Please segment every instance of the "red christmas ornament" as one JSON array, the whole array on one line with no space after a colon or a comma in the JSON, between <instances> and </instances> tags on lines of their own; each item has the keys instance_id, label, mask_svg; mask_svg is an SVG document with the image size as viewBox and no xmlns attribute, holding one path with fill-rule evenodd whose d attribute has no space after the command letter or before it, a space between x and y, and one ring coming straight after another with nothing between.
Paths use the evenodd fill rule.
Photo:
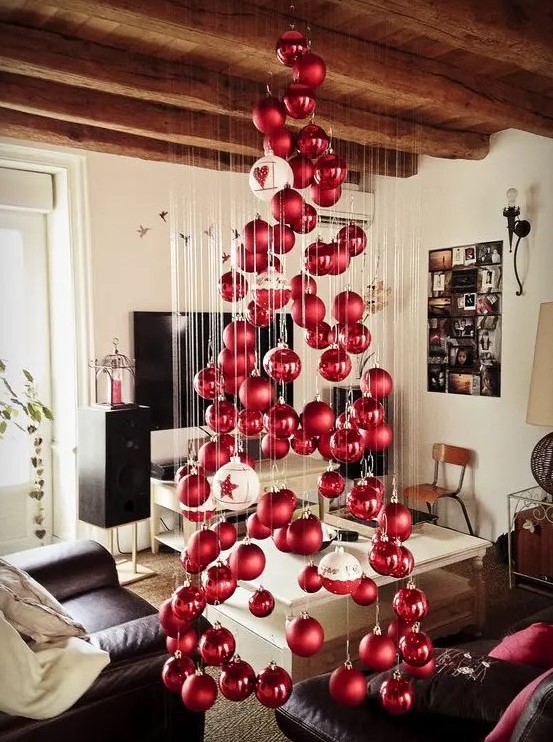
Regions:
<instances>
[{"instance_id":1,"label":"red christmas ornament","mask_svg":"<svg viewBox=\"0 0 553 742\"><path fill-rule=\"evenodd\" d=\"M222 562L218 562L210 567L202 574L202 584L208 605L214 605L222 603L230 597L235 591L237 586L237 582L228 566Z\"/></svg>"},{"instance_id":2,"label":"red christmas ornament","mask_svg":"<svg viewBox=\"0 0 553 742\"><path fill-rule=\"evenodd\" d=\"M247 349L240 352L234 351L224 347L218 355L218 364L226 380L228 378L237 377L251 373L255 365L255 352L251 349Z\"/></svg>"},{"instance_id":3,"label":"red christmas ornament","mask_svg":"<svg viewBox=\"0 0 553 742\"><path fill-rule=\"evenodd\" d=\"M364 574L363 574L358 585L351 594L353 601L359 605L366 606L373 604L377 600L378 594L378 589L376 583L371 578Z\"/></svg>"},{"instance_id":4,"label":"red christmas ornament","mask_svg":"<svg viewBox=\"0 0 553 742\"><path fill-rule=\"evenodd\" d=\"M236 397L238 394L239 388L246 378L246 374L241 374L241 375L225 378L224 389L225 394L231 396Z\"/></svg>"},{"instance_id":5,"label":"red christmas ornament","mask_svg":"<svg viewBox=\"0 0 553 742\"><path fill-rule=\"evenodd\" d=\"M224 345L230 350L236 353L245 352L246 350L255 348L256 333L255 328L251 323L243 319L238 319L227 324L224 329L222 335Z\"/></svg>"},{"instance_id":6,"label":"red christmas ornament","mask_svg":"<svg viewBox=\"0 0 553 742\"><path fill-rule=\"evenodd\" d=\"M384 417L384 408L379 402L372 397L367 395L363 395L352 404L351 411L351 417L358 427L366 430L375 427L381 423Z\"/></svg>"},{"instance_id":7,"label":"red christmas ornament","mask_svg":"<svg viewBox=\"0 0 553 742\"><path fill-rule=\"evenodd\" d=\"M167 689L172 692L180 693L184 682L186 678L195 672L195 666L193 662L189 657L183 656L175 656L167 659L163 666L161 675L162 681Z\"/></svg>"},{"instance_id":8,"label":"red christmas ornament","mask_svg":"<svg viewBox=\"0 0 553 742\"><path fill-rule=\"evenodd\" d=\"M203 612L206 604L205 594L201 588L194 586L189 583L185 583L174 591L171 600L171 604L174 616L180 621L190 623Z\"/></svg>"},{"instance_id":9,"label":"red christmas ornament","mask_svg":"<svg viewBox=\"0 0 553 742\"><path fill-rule=\"evenodd\" d=\"M273 96L269 95L256 103L253 109L252 114L253 123L258 130L263 133L269 133L284 126L286 118L286 110L281 100Z\"/></svg>"},{"instance_id":10,"label":"red christmas ornament","mask_svg":"<svg viewBox=\"0 0 553 742\"><path fill-rule=\"evenodd\" d=\"M322 353L319 360L318 369L321 376L326 380L334 382L343 381L349 374L352 368L352 364L348 354L342 348L329 348Z\"/></svg>"},{"instance_id":11,"label":"red christmas ornament","mask_svg":"<svg viewBox=\"0 0 553 742\"><path fill-rule=\"evenodd\" d=\"M197 647L198 639L198 635L193 626L191 626L181 633L176 638L169 636L166 637L166 647L169 654L174 654L178 651L183 655L188 655L193 653Z\"/></svg>"},{"instance_id":12,"label":"red christmas ornament","mask_svg":"<svg viewBox=\"0 0 553 742\"><path fill-rule=\"evenodd\" d=\"M391 538L396 538L403 542L408 539L412 532L412 516L410 510L403 504L396 502L390 502L380 512L377 519L379 525L386 534Z\"/></svg>"},{"instance_id":13,"label":"red christmas ornament","mask_svg":"<svg viewBox=\"0 0 553 742\"><path fill-rule=\"evenodd\" d=\"M259 307L252 299L248 304L246 314L249 321L256 327L265 327L269 326L273 319L274 313L271 308L267 309Z\"/></svg>"},{"instance_id":14,"label":"red christmas ornament","mask_svg":"<svg viewBox=\"0 0 553 742\"><path fill-rule=\"evenodd\" d=\"M318 652L324 643L324 632L320 623L314 618L304 612L287 622L286 629L286 640L289 647L294 654L303 657L308 657L312 656Z\"/></svg>"},{"instance_id":15,"label":"red christmas ornament","mask_svg":"<svg viewBox=\"0 0 553 742\"><path fill-rule=\"evenodd\" d=\"M257 252L266 254L269 248L269 244L272 230L268 223L259 217L256 217L255 219L247 223L244 227L242 236L244 245L246 249L252 252Z\"/></svg>"},{"instance_id":16,"label":"red christmas ornament","mask_svg":"<svg viewBox=\"0 0 553 742\"><path fill-rule=\"evenodd\" d=\"M294 79L313 88L320 86L324 82L326 75L326 66L324 60L318 55L309 51L298 58L297 58L293 66L293 75Z\"/></svg>"},{"instance_id":17,"label":"red christmas ornament","mask_svg":"<svg viewBox=\"0 0 553 742\"><path fill-rule=\"evenodd\" d=\"M433 644L428 636L425 632L418 630L411 630L406 632L399 642L399 648L404 661L412 666L421 667L425 665L432 659L434 652Z\"/></svg>"},{"instance_id":18,"label":"red christmas ornament","mask_svg":"<svg viewBox=\"0 0 553 742\"><path fill-rule=\"evenodd\" d=\"M367 244L367 236L363 229L354 223L348 225L341 228L338 233L337 238L339 244L344 246L348 249L350 256L353 257L363 252Z\"/></svg>"},{"instance_id":19,"label":"red christmas ornament","mask_svg":"<svg viewBox=\"0 0 553 742\"><path fill-rule=\"evenodd\" d=\"M373 537L369 551L368 557L369 563L373 570L379 574L387 576L391 575L398 566L400 558L399 552L397 546L393 543L385 536L380 536Z\"/></svg>"},{"instance_id":20,"label":"red christmas ornament","mask_svg":"<svg viewBox=\"0 0 553 742\"><path fill-rule=\"evenodd\" d=\"M348 463L359 461L362 457L364 452L364 447L362 437L358 430L351 427L345 427L340 430L336 430L331 437L330 442L330 447L334 458L341 462Z\"/></svg>"},{"instance_id":21,"label":"red christmas ornament","mask_svg":"<svg viewBox=\"0 0 553 742\"><path fill-rule=\"evenodd\" d=\"M295 119L304 119L311 115L315 108L316 102L316 95L314 89L302 83L292 82L288 87L283 96L283 101L285 109L288 115Z\"/></svg>"},{"instance_id":22,"label":"red christmas ornament","mask_svg":"<svg viewBox=\"0 0 553 742\"><path fill-rule=\"evenodd\" d=\"M380 367L376 366L362 373L360 384L362 393L369 393L375 398L379 400L389 396L393 389L393 380L389 373Z\"/></svg>"},{"instance_id":23,"label":"red christmas ornament","mask_svg":"<svg viewBox=\"0 0 553 742\"><path fill-rule=\"evenodd\" d=\"M348 511L355 517L364 521L369 521L375 518L380 510L382 504L383 492L382 490L371 485L367 479L356 480L348 495L346 503Z\"/></svg>"},{"instance_id":24,"label":"red christmas ornament","mask_svg":"<svg viewBox=\"0 0 553 742\"><path fill-rule=\"evenodd\" d=\"M274 252L280 254L285 254L289 252L293 249L295 242L295 234L289 226L283 223L277 223L273 228L271 243L271 246Z\"/></svg>"},{"instance_id":25,"label":"red christmas ornament","mask_svg":"<svg viewBox=\"0 0 553 742\"><path fill-rule=\"evenodd\" d=\"M191 574L199 574L205 568L201 564L190 559L186 550L187 549L182 549L180 556L180 560L183 568L186 573Z\"/></svg>"},{"instance_id":26,"label":"red christmas ornament","mask_svg":"<svg viewBox=\"0 0 553 742\"><path fill-rule=\"evenodd\" d=\"M367 689L367 677L359 670L354 668L349 661L342 666L333 671L329 679L329 692L331 697L338 703L351 707L357 706L361 704L365 701Z\"/></svg>"},{"instance_id":27,"label":"red christmas ornament","mask_svg":"<svg viewBox=\"0 0 553 742\"><path fill-rule=\"evenodd\" d=\"M200 370L194 377L194 388L198 395L205 399L214 399L223 391L223 377L219 369L213 364L208 364L208 366Z\"/></svg>"},{"instance_id":28,"label":"red christmas ornament","mask_svg":"<svg viewBox=\"0 0 553 742\"><path fill-rule=\"evenodd\" d=\"M345 489L345 481L343 476L337 471L327 470L319 476L317 484L317 490L320 495L329 499L337 497L343 493Z\"/></svg>"},{"instance_id":29,"label":"red christmas ornament","mask_svg":"<svg viewBox=\"0 0 553 742\"><path fill-rule=\"evenodd\" d=\"M222 550L226 550L232 547L236 541L237 537L237 530L235 525L225 520L221 520L217 524L213 526L213 530L216 534L219 541L220 549Z\"/></svg>"},{"instance_id":30,"label":"red christmas ornament","mask_svg":"<svg viewBox=\"0 0 553 742\"><path fill-rule=\"evenodd\" d=\"M298 154L290 159L288 163L292 169L293 175L293 187L301 190L308 187L312 182L314 171L314 166L310 159L308 159L302 155Z\"/></svg>"},{"instance_id":31,"label":"red christmas ornament","mask_svg":"<svg viewBox=\"0 0 553 742\"><path fill-rule=\"evenodd\" d=\"M197 462L189 460L186 464L184 464L177 469L174 476L174 481L176 485L184 476L193 473L194 468L197 473L205 474L205 470Z\"/></svg>"},{"instance_id":32,"label":"red christmas ornament","mask_svg":"<svg viewBox=\"0 0 553 742\"><path fill-rule=\"evenodd\" d=\"M406 587L400 589L395 595L392 602L392 606L397 616L407 623L411 624L422 620L428 614L428 602L425 593L421 590L415 587L413 583L409 583Z\"/></svg>"},{"instance_id":33,"label":"red christmas ornament","mask_svg":"<svg viewBox=\"0 0 553 742\"><path fill-rule=\"evenodd\" d=\"M159 618L161 627L165 633L170 637L177 638L179 635L184 633L189 627L190 621L178 619L173 612L172 603L172 597L166 600L160 605L159 612Z\"/></svg>"},{"instance_id":34,"label":"red christmas ornament","mask_svg":"<svg viewBox=\"0 0 553 742\"><path fill-rule=\"evenodd\" d=\"M261 411L267 408L273 400L275 391L273 386L270 381L259 376L251 376L244 381L239 390L239 400L246 409Z\"/></svg>"},{"instance_id":35,"label":"red christmas ornament","mask_svg":"<svg viewBox=\"0 0 553 742\"><path fill-rule=\"evenodd\" d=\"M321 156L316 162L314 176L314 181L319 184L323 188L335 188L343 183L347 176L348 169L344 160L335 154L330 152Z\"/></svg>"},{"instance_id":36,"label":"red christmas ornament","mask_svg":"<svg viewBox=\"0 0 553 742\"><path fill-rule=\"evenodd\" d=\"M321 577L323 587L328 591L334 594L341 595L350 594L357 588L360 583L362 575L361 565L357 559L351 554L345 551L343 546L336 546L334 552L325 555L319 563L318 570Z\"/></svg>"},{"instance_id":37,"label":"red christmas ornament","mask_svg":"<svg viewBox=\"0 0 553 742\"><path fill-rule=\"evenodd\" d=\"M276 45L276 52L278 60L287 67L292 67L298 59L307 52L309 46L306 37L300 32L292 28L283 33L279 38Z\"/></svg>"},{"instance_id":38,"label":"red christmas ornament","mask_svg":"<svg viewBox=\"0 0 553 742\"><path fill-rule=\"evenodd\" d=\"M304 406L301 418L303 428L307 435L316 436L321 436L333 428L335 421L335 413L329 405L319 399L315 399Z\"/></svg>"},{"instance_id":39,"label":"red christmas ornament","mask_svg":"<svg viewBox=\"0 0 553 742\"><path fill-rule=\"evenodd\" d=\"M314 275L320 276L327 275L332 271L334 262L334 250L330 244L317 240L306 248L304 255L304 266L305 270Z\"/></svg>"},{"instance_id":40,"label":"red christmas ornament","mask_svg":"<svg viewBox=\"0 0 553 742\"><path fill-rule=\"evenodd\" d=\"M308 328L305 332L305 338L307 346L317 349L324 349L329 347L330 343L330 335L331 329L329 324L325 322L321 322Z\"/></svg>"},{"instance_id":41,"label":"red christmas ornament","mask_svg":"<svg viewBox=\"0 0 553 742\"><path fill-rule=\"evenodd\" d=\"M270 130L265 136L263 140L263 150L271 150L273 154L286 160L293 152L295 143L293 131L284 126L283 126Z\"/></svg>"},{"instance_id":42,"label":"red christmas ornament","mask_svg":"<svg viewBox=\"0 0 553 742\"><path fill-rule=\"evenodd\" d=\"M311 159L316 159L327 150L329 143L329 139L327 134L321 127L314 124L308 124L300 130L297 136L296 145L299 152L305 157Z\"/></svg>"},{"instance_id":43,"label":"red christmas ornament","mask_svg":"<svg viewBox=\"0 0 553 742\"><path fill-rule=\"evenodd\" d=\"M213 706L217 697L217 685L215 680L209 675L205 674L202 670L198 669L193 675L187 677L182 687L181 696L183 704L190 710L197 713L203 713Z\"/></svg>"},{"instance_id":44,"label":"red christmas ornament","mask_svg":"<svg viewBox=\"0 0 553 742\"><path fill-rule=\"evenodd\" d=\"M371 670L375 672L381 672L390 669L395 664L397 651L395 643L390 637L381 634L380 627L376 626L374 630L364 636L361 640L359 647L359 657L363 664Z\"/></svg>"},{"instance_id":45,"label":"red christmas ornament","mask_svg":"<svg viewBox=\"0 0 553 742\"><path fill-rule=\"evenodd\" d=\"M236 644L233 634L227 629L223 627L217 622L213 626L205 631L200 638L199 643L199 651L202 659L206 665L216 666L220 666L229 661L235 652Z\"/></svg>"},{"instance_id":46,"label":"red christmas ornament","mask_svg":"<svg viewBox=\"0 0 553 742\"><path fill-rule=\"evenodd\" d=\"M389 713L393 715L400 715L408 712L413 704L414 694L412 685L407 679L395 675L384 681L380 689L380 695L383 707Z\"/></svg>"},{"instance_id":47,"label":"red christmas ornament","mask_svg":"<svg viewBox=\"0 0 553 742\"><path fill-rule=\"evenodd\" d=\"M317 225L317 211L311 204L305 203L300 217L290 224L290 225L295 232L301 234L307 234L313 231Z\"/></svg>"},{"instance_id":48,"label":"red christmas ornament","mask_svg":"<svg viewBox=\"0 0 553 742\"><path fill-rule=\"evenodd\" d=\"M232 551L229 557L229 566L237 580L253 580L260 576L265 567L266 559L263 551L257 544L251 543L246 539Z\"/></svg>"},{"instance_id":49,"label":"red christmas ornament","mask_svg":"<svg viewBox=\"0 0 553 742\"><path fill-rule=\"evenodd\" d=\"M210 485L205 475L198 472L186 475L180 479L176 486L177 495L181 503L186 507L193 508L198 507L207 501L211 490Z\"/></svg>"},{"instance_id":50,"label":"red christmas ornament","mask_svg":"<svg viewBox=\"0 0 553 742\"><path fill-rule=\"evenodd\" d=\"M246 531L249 537L258 540L266 539L272 535L272 529L269 527L262 524L257 515L257 513L252 513L248 518L246 522Z\"/></svg>"},{"instance_id":51,"label":"red christmas ornament","mask_svg":"<svg viewBox=\"0 0 553 742\"><path fill-rule=\"evenodd\" d=\"M273 541L275 545L278 550L284 553L290 552L290 548L288 545L287 534L288 536L288 525L276 529L273 533Z\"/></svg>"},{"instance_id":52,"label":"red christmas ornament","mask_svg":"<svg viewBox=\"0 0 553 742\"><path fill-rule=\"evenodd\" d=\"M360 321L362 319L365 309L365 304L363 298L357 293L350 290L346 290L336 295L334 300L332 313L337 322L349 324Z\"/></svg>"},{"instance_id":53,"label":"red christmas ornament","mask_svg":"<svg viewBox=\"0 0 553 742\"><path fill-rule=\"evenodd\" d=\"M296 454L306 456L311 455L316 450L316 439L307 435L303 429L299 429L295 431L290 440L290 445L292 449Z\"/></svg>"},{"instance_id":54,"label":"red christmas ornament","mask_svg":"<svg viewBox=\"0 0 553 742\"><path fill-rule=\"evenodd\" d=\"M342 193L342 189L340 185L335 188L322 188L318 183L312 183L310 190L311 197L314 203L322 207L328 208L336 204L340 200Z\"/></svg>"},{"instance_id":55,"label":"red christmas ornament","mask_svg":"<svg viewBox=\"0 0 553 742\"><path fill-rule=\"evenodd\" d=\"M264 456L269 459L278 460L285 458L288 455L290 446L289 442L287 438L278 438L270 434L266 434L261 441L261 450Z\"/></svg>"},{"instance_id":56,"label":"red christmas ornament","mask_svg":"<svg viewBox=\"0 0 553 742\"><path fill-rule=\"evenodd\" d=\"M375 452L384 450L390 446L393 440L393 429L387 422L383 422L373 428L366 429L363 436L366 449Z\"/></svg>"},{"instance_id":57,"label":"red christmas ornament","mask_svg":"<svg viewBox=\"0 0 553 742\"><path fill-rule=\"evenodd\" d=\"M346 324L341 322L331 330L331 342L336 343L347 352L355 354L360 354L366 351L370 345L371 341L371 334L367 327L360 322Z\"/></svg>"},{"instance_id":58,"label":"red christmas ornament","mask_svg":"<svg viewBox=\"0 0 553 742\"><path fill-rule=\"evenodd\" d=\"M203 505L198 508L187 508L180 504L180 511L184 518L185 518L191 522L198 523L203 523L211 519L215 513L216 505L214 500L211 496Z\"/></svg>"},{"instance_id":59,"label":"red christmas ornament","mask_svg":"<svg viewBox=\"0 0 553 742\"><path fill-rule=\"evenodd\" d=\"M396 645L398 645L400 640L407 632L411 630L411 624L407 624L400 618L397 617L392 620L388 626L387 633L390 638L392 638Z\"/></svg>"},{"instance_id":60,"label":"red christmas ornament","mask_svg":"<svg viewBox=\"0 0 553 742\"><path fill-rule=\"evenodd\" d=\"M350 256L348 251L333 241L330 245L333 252L333 257L332 266L330 272L331 275L339 275L344 273L348 269L350 262Z\"/></svg>"},{"instance_id":61,"label":"red christmas ornament","mask_svg":"<svg viewBox=\"0 0 553 742\"><path fill-rule=\"evenodd\" d=\"M322 586L322 580L319 574L317 566L311 562L309 564L302 568L298 576L298 584L306 593L314 593L320 590Z\"/></svg>"},{"instance_id":62,"label":"red christmas ornament","mask_svg":"<svg viewBox=\"0 0 553 742\"><path fill-rule=\"evenodd\" d=\"M317 295L307 294L300 299L294 300L291 306L291 314L294 322L301 327L308 328L315 326L323 321L326 311L324 303Z\"/></svg>"},{"instance_id":63,"label":"red christmas ornament","mask_svg":"<svg viewBox=\"0 0 553 742\"><path fill-rule=\"evenodd\" d=\"M241 659L238 655L234 655L228 663L224 664L219 679L219 688L222 694L227 700L236 701L242 701L249 697L255 688L256 677L255 672L250 664Z\"/></svg>"},{"instance_id":64,"label":"red christmas ornament","mask_svg":"<svg viewBox=\"0 0 553 742\"><path fill-rule=\"evenodd\" d=\"M400 664L401 669L411 676L418 678L426 678L431 677L434 673L436 665L434 658L431 658L427 663L419 667L409 664L404 661Z\"/></svg>"},{"instance_id":65,"label":"red christmas ornament","mask_svg":"<svg viewBox=\"0 0 553 742\"><path fill-rule=\"evenodd\" d=\"M392 572L391 576L397 579L402 579L409 576L412 572L414 568L414 559L413 555L409 549L403 545L396 543L400 555L398 565Z\"/></svg>"},{"instance_id":66,"label":"red christmas ornament","mask_svg":"<svg viewBox=\"0 0 553 742\"><path fill-rule=\"evenodd\" d=\"M323 540L323 535L320 519L306 511L298 519L294 521L288 526L287 539L287 543L289 548L292 553L303 555L310 555L320 550Z\"/></svg>"},{"instance_id":67,"label":"red christmas ornament","mask_svg":"<svg viewBox=\"0 0 553 742\"><path fill-rule=\"evenodd\" d=\"M198 461L207 474L211 474L230 461L230 454L227 446L221 446L216 437L214 437L210 440L203 444L198 450Z\"/></svg>"},{"instance_id":68,"label":"red christmas ornament","mask_svg":"<svg viewBox=\"0 0 553 742\"><path fill-rule=\"evenodd\" d=\"M267 492L262 495L257 502L256 511L257 516L262 524L270 529L281 528L288 524L295 508L296 500L295 494L292 498L286 493L291 491L277 490Z\"/></svg>"},{"instance_id":69,"label":"red christmas ornament","mask_svg":"<svg viewBox=\"0 0 553 742\"><path fill-rule=\"evenodd\" d=\"M269 260L267 252L257 250L254 252L246 249L243 244L237 244L232 246L231 251L231 263L244 272L251 273L255 272L258 273L267 269Z\"/></svg>"},{"instance_id":70,"label":"red christmas ornament","mask_svg":"<svg viewBox=\"0 0 553 742\"><path fill-rule=\"evenodd\" d=\"M244 409L239 412L237 422L237 427L241 434L247 437L250 436L257 436L263 429L263 416L261 412L254 410L248 410Z\"/></svg>"},{"instance_id":71,"label":"red christmas ornament","mask_svg":"<svg viewBox=\"0 0 553 742\"><path fill-rule=\"evenodd\" d=\"M289 383L297 379L301 371L301 360L298 354L293 350L284 345L281 345L268 351L263 358L263 368L270 378L278 382Z\"/></svg>"},{"instance_id":72,"label":"red christmas ornament","mask_svg":"<svg viewBox=\"0 0 553 742\"><path fill-rule=\"evenodd\" d=\"M263 618L268 616L273 612L275 605L275 600L272 594L266 589L260 588L254 592L249 599L248 606L251 613L258 618Z\"/></svg>"},{"instance_id":73,"label":"red christmas ornament","mask_svg":"<svg viewBox=\"0 0 553 742\"><path fill-rule=\"evenodd\" d=\"M187 552L190 559L202 565L206 565L215 560L218 556L220 552L219 538L214 530L204 527L190 535L187 544Z\"/></svg>"},{"instance_id":74,"label":"red christmas ornament","mask_svg":"<svg viewBox=\"0 0 553 742\"><path fill-rule=\"evenodd\" d=\"M264 425L269 434L277 438L288 438L294 433L298 426L299 422L299 418L293 407L287 404L281 399L267 411L264 416Z\"/></svg>"},{"instance_id":75,"label":"red christmas ornament","mask_svg":"<svg viewBox=\"0 0 553 742\"><path fill-rule=\"evenodd\" d=\"M248 291L248 283L245 277L240 273L233 271L228 271L223 274L219 280L219 292L222 298L227 301L237 301L244 298Z\"/></svg>"},{"instance_id":76,"label":"red christmas ornament","mask_svg":"<svg viewBox=\"0 0 553 742\"><path fill-rule=\"evenodd\" d=\"M272 215L279 223L283 222L291 224L301 217L303 209L305 203L303 198L298 191L290 187L286 187L275 194L270 201Z\"/></svg>"},{"instance_id":77,"label":"red christmas ornament","mask_svg":"<svg viewBox=\"0 0 553 742\"><path fill-rule=\"evenodd\" d=\"M317 290L317 285L314 279L304 273L300 273L291 278L290 282L291 290L291 296L292 300L300 299L305 294L316 294Z\"/></svg>"},{"instance_id":78,"label":"red christmas ornament","mask_svg":"<svg viewBox=\"0 0 553 742\"><path fill-rule=\"evenodd\" d=\"M292 681L290 675L282 668L271 662L271 664L257 675L255 693L258 700L261 704L269 708L276 708L285 704L292 692Z\"/></svg>"},{"instance_id":79,"label":"red christmas ornament","mask_svg":"<svg viewBox=\"0 0 553 742\"><path fill-rule=\"evenodd\" d=\"M220 399L211 404L206 408L205 417L206 424L214 431L220 433L228 433L233 430L236 426L238 415L236 406L232 403L223 399Z\"/></svg>"}]
</instances>

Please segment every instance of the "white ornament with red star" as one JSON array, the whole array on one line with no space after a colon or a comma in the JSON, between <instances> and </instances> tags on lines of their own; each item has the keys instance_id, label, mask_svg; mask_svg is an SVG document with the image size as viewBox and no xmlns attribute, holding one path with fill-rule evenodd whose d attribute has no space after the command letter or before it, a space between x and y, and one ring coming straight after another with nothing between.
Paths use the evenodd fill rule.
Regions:
<instances>
[{"instance_id":1,"label":"white ornament with red star","mask_svg":"<svg viewBox=\"0 0 553 742\"><path fill-rule=\"evenodd\" d=\"M260 490L260 484L258 476L254 469L240 461L239 456L233 456L229 462L217 470L212 480L212 495L217 504L226 510L237 511L243 511L257 501Z\"/></svg>"}]
</instances>

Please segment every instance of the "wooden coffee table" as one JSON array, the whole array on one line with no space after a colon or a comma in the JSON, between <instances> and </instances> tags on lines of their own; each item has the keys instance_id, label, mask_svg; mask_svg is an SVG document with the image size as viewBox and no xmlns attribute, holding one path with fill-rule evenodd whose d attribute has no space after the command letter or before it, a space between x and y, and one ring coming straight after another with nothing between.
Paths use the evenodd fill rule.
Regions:
<instances>
[{"instance_id":1,"label":"wooden coffee table","mask_svg":"<svg viewBox=\"0 0 553 742\"><path fill-rule=\"evenodd\" d=\"M266 553L267 563L261 580L242 582L233 596L220 606L208 606L206 616L211 622L219 621L233 632L237 641L237 652L258 671L272 660L289 671L294 681L335 669L345 658L348 635L352 662L356 660L359 641L375 624L375 606L360 607L349 597L336 596L323 589L310 596L299 588L296 577L308 558L283 553L277 550L271 539L257 542ZM484 586L482 578L482 561L490 542L431 524L418 526L408 542L416 561L415 581L427 594L430 606L429 614L423 621L422 628L433 637L454 633L468 626L481 627L484 617ZM305 610L319 620L325 630L325 643L321 651L311 658L301 658L292 654L286 643L285 632L286 619L299 614ZM391 605L393 595L401 583L373 572L367 561L369 538L360 537L357 542L343 544L344 548L359 559L364 570L379 585L380 623L384 629L394 616ZM274 595L276 603L274 612L265 619L255 618L249 611L247 602L251 595L261 584ZM463 577L445 569L449 565L469 560L473 563L471 577ZM315 555L315 563L327 551Z\"/></svg>"}]
</instances>

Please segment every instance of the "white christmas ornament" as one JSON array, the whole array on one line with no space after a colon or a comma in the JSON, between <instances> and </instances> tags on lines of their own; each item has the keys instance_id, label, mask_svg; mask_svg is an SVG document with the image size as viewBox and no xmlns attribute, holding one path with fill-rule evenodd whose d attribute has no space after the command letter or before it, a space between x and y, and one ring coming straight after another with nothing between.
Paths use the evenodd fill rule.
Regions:
<instances>
[{"instance_id":1,"label":"white christmas ornament","mask_svg":"<svg viewBox=\"0 0 553 742\"><path fill-rule=\"evenodd\" d=\"M211 493L217 505L227 510L242 511L257 501L260 490L260 483L257 473L249 466L241 462L238 456L233 456L229 462L217 470L213 477Z\"/></svg>"},{"instance_id":2,"label":"white christmas ornament","mask_svg":"<svg viewBox=\"0 0 553 742\"><path fill-rule=\"evenodd\" d=\"M333 594L343 595L352 593L356 589L360 582L362 575L362 569L358 560L352 555L344 551L343 546L337 546L334 552L326 555L322 558L318 566L318 574L320 575L323 587Z\"/></svg>"},{"instance_id":3,"label":"white christmas ornament","mask_svg":"<svg viewBox=\"0 0 553 742\"><path fill-rule=\"evenodd\" d=\"M180 511L184 517L193 522L202 522L210 519L216 510L216 504L211 493L207 500L201 505L195 508L188 508L179 502Z\"/></svg>"},{"instance_id":4,"label":"white christmas ornament","mask_svg":"<svg viewBox=\"0 0 553 742\"><path fill-rule=\"evenodd\" d=\"M250 171L249 178L249 185L255 196L264 201L269 201L275 193L282 189L287 185L293 185L293 173L292 169L286 160L273 154L270 150L265 155L254 163Z\"/></svg>"}]
</instances>

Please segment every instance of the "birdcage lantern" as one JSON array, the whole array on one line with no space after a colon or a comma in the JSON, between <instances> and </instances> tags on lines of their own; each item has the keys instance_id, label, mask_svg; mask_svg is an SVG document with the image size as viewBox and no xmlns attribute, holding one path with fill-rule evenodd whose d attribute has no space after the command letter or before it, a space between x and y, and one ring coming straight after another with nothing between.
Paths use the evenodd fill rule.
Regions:
<instances>
[{"instance_id":1,"label":"birdcage lantern","mask_svg":"<svg viewBox=\"0 0 553 742\"><path fill-rule=\"evenodd\" d=\"M120 352L118 346L119 342L118 338L113 338L113 352L107 355L99 362L97 358L88 365L95 370L95 395L97 404L115 407L134 406L135 362Z\"/></svg>"}]
</instances>

